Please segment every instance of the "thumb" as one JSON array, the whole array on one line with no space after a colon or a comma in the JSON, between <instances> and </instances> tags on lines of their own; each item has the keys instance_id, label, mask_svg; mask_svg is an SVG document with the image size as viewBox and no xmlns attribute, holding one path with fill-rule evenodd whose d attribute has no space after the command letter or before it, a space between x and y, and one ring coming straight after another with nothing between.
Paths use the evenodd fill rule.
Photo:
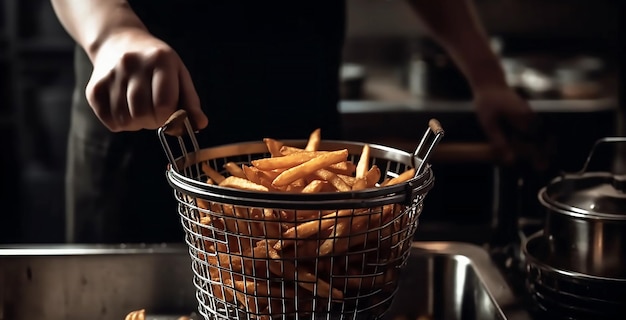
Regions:
<instances>
[{"instance_id":1,"label":"thumb","mask_svg":"<svg viewBox=\"0 0 626 320\"><path fill-rule=\"evenodd\" d=\"M196 130L204 129L208 124L208 119L202 110L199 98L190 75L186 67L182 66L179 72L179 86L180 84L179 93L179 105L182 109L186 110L190 118L190 121L195 131Z\"/></svg>"}]
</instances>

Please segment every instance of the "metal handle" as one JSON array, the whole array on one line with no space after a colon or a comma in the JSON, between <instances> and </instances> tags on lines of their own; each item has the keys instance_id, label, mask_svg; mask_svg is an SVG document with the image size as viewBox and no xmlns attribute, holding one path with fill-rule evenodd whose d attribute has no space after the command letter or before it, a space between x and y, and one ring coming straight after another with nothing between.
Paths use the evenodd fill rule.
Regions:
<instances>
[{"instance_id":1,"label":"metal handle","mask_svg":"<svg viewBox=\"0 0 626 320\"><path fill-rule=\"evenodd\" d=\"M439 121L435 119L430 119L428 124L429 128L427 129L413 155L412 161L413 165L416 169L415 175L416 177L421 174L425 167L435 147L444 136L445 132ZM433 133L434 137L428 146L424 155L421 159L421 162L416 166L416 160L426 147L427 140Z\"/></svg>"},{"instance_id":2,"label":"metal handle","mask_svg":"<svg viewBox=\"0 0 626 320\"><path fill-rule=\"evenodd\" d=\"M626 137L607 137L599 139L594 143L594 144L581 170L573 174L581 175L585 173L592 158L595 151L598 146L599 145L605 143L615 143L626 142Z\"/></svg>"},{"instance_id":3,"label":"metal handle","mask_svg":"<svg viewBox=\"0 0 626 320\"><path fill-rule=\"evenodd\" d=\"M186 123L185 123L188 119L186 111L181 109L173 113L164 124L162 127L164 132L169 135L177 137L181 137L184 133L186 127Z\"/></svg>"},{"instance_id":4,"label":"metal handle","mask_svg":"<svg viewBox=\"0 0 626 320\"><path fill-rule=\"evenodd\" d=\"M186 130L188 136L192 143L193 148L195 153L199 150L199 146L196 137L185 110L180 109L173 113L164 124L157 131L162 146L170 163L177 172L181 171L172 152L172 150L167 140L166 134L170 136L175 137L178 139L180 149L183 155L187 155L188 152L183 138Z\"/></svg>"}]
</instances>

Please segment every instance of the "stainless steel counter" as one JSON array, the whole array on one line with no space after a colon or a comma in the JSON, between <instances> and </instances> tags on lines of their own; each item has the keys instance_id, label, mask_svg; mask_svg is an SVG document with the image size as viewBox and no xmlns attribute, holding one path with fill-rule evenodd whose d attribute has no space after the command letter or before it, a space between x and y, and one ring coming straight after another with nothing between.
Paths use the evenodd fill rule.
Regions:
<instances>
[{"instance_id":1,"label":"stainless steel counter","mask_svg":"<svg viewBox=\"0 0 626 320\"><path fill-rule=\"evenodd\" d=\"M63 246L22 246L0 247L0 320L43 319L122 319L130 311L144 308L152 316L148 319L168 319L164 315L178 315L189 314L197 310L187 249L181 246ZM475 245L451 242L415 242L397 296L386 319L458 319L531 319L485 250Z\"/></svg>"}]
</instances>

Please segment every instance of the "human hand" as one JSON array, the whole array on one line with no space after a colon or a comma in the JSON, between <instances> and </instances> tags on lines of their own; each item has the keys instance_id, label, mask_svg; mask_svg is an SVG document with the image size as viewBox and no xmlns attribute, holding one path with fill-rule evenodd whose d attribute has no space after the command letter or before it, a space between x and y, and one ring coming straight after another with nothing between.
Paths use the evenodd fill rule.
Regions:
<instances>
[{"instance_id":1,"label":"human hand","mask_svg":"<svg viewBox=\"0 0 626 320\"><path fill-rule=\"evenodd\" d=\"M485 133L501 162L507 165L511 165L523 161L531 164L534 168L544 170L548 166L547 141L540 130L536 116L527 102L508 86L497 86L495 87L482 88L474 91L474 104L478 119Z\"/></svg>"},{"instance_id":2,"label":"human hand","mask_svg":"<svg viewBox=\"0 0 626 320\"><path fill-rule=\"evenodd\" d=\"M92 59L94 67L90 80L86 87L87 100L101 122L110 130L115 132L126 131L137 131L143 129L155 129L161 126L176 109L181 108L187 111L195 129L201 129L207 126L208 119L201 109L200 102L189 73L178 55L169 45L154 37L144 30L127 29L110 35L94 53Z\"/></svg>"}]
</instances>

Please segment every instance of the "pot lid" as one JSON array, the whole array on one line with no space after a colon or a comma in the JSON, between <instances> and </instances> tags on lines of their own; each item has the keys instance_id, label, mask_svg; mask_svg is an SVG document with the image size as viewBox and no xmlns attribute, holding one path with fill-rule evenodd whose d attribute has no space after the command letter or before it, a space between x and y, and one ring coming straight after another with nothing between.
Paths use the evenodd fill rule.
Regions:
<instances>
[{"instance_id":1,"label":"pot lid","mask_svg":"<svg viewBox=\"0 0 626 320\"><path fill-rule=\"evenodd\" d=\"M590 172L582 174L565 175L554 180L546 187L542 197L551 204L575 213L622 219L626 219L626 176L615 175L605 172Z\"/></svg>"}]
</instances>

